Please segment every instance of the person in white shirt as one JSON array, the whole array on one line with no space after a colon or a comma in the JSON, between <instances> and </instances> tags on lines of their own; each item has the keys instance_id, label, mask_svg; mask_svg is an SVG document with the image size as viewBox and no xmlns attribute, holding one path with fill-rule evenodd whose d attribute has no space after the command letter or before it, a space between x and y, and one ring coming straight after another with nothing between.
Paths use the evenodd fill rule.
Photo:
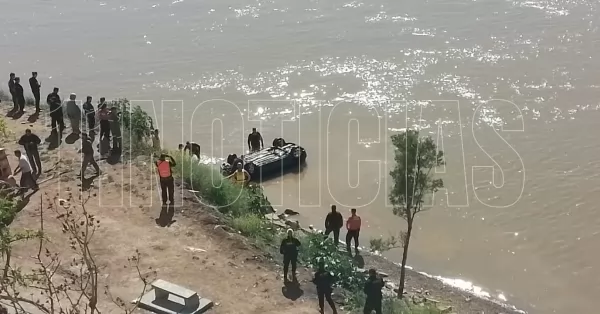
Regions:
<instances>
[{"instance_id":1,"label":"person in white shirt","mask_svg":"<svg viewBox=\"0 0 600 314\"><path fill-rule=\"evenodd\" d=\"M14 154L19 160L18 165L14 171L14 175L21 172L20 184L21 192L24 193L28 191L31 187L36 192L39 188L34 175L33 175L31 166L27 157L22 154L20 150L15 150Z\"/></svg>"}]
</instances>

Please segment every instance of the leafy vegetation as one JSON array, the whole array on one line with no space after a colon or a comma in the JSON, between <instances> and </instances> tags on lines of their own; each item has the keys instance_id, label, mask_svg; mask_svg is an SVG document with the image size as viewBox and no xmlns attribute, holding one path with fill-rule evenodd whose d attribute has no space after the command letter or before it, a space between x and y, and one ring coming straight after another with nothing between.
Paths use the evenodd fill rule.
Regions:
<instances>
[{"instance_id":1,"label":"leafy vegetation","mask_svg":"<svg viewBox=\"0 0 600 314\"><path fill-rule=\"evenodd\" d=\"M123 146L123 156L133 158L140 156L150 156L154 153L153 148L150 142L151 131L154 129L153 119L139 106L132 106L128 100L124 98L122 99L114 100L108 103L108 107L118 107L121 115L121 122Z\"/></svg>"},{"instance_id":2,"label":"leafy vegetation","mask_svg":"<svg viewBox=\"0 0 600 314\"><path fill-rule=\"evenodd\" d=\"M231 227L239 231L242 235L258 240L263 243L272 243L274 236L273 232L269 231L270 226L268 222L262 216L252 213L248 213L232 219Z\"/></svg>"},{"instance_id":3,"label":"leafy vegetation","mask_svg":"<svg viewBox=\"0 0 600 314\"><path fill-rule=\"evenodd\" d=\"M0 229L2 229L9 225L13 220L17 212L17 203L11 198L7 196L0 195Z\"/></svg>"},{"instance_id":4,"label":"leafy vegetation","mask_svg":"<svg viewBox=\"0 0 600 314\"><path fill-rule=\"evenodd\" d=\"M262 216L267 213L270 208L268 200L264 195L261 186L256 186L242 187L223 177L219 170L210 165L199 164L192 161L189 155L179 152L172 154L176 160L177 166L175 170L175 175L181 177L186 184L196 192L196 193L206 205L215 207L221 212L236 217L252 214Z\"/></svg>"}]
</instances>

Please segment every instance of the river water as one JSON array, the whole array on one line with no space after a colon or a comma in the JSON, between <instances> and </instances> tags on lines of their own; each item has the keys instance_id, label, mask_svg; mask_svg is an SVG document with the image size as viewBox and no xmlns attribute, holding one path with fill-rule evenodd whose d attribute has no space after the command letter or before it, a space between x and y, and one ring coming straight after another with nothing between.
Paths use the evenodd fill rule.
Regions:
<instances>
[{"instance_id":1,"label":"river water","mask_svg":"<svg viewBox=\"0 0 600 314\"><path fill-rule=\"evenodd\" d=\"M446 166L435 171L445 182L446 190L438 191L428 210L419 215L408 262L418 269L480 287L500 299L532 313L597 313L596 297L600 294L598 254L600 215L596 210L600 187L597 135L600 98L599 2L591 0L380 0L364 1L336 0L127 0L52 0L1 1L3 18L0 22L0 72L16 72L26 82L30 71L39 71L44 95L58 85L63 95L126 97L150 111L157 120L167 146L193 139L202 145L205 156L217 159L244 150L246 133L253 127L259 128L268 143L280 136L307 148L309 165L301 172L264 182L271 202L300 211L302 223L320 227L330 204L337 203L345 215L349 207L356 207L363 220L362 245L368 245L368 238L398 234L405 222L393 215L386 196L391 186L387 174L394 162L388 136L406 127L420 128L424 134L432 136L446 153ZM391 259L400 260L400 249L386 253Z\"/></svg>"}]
</instances>

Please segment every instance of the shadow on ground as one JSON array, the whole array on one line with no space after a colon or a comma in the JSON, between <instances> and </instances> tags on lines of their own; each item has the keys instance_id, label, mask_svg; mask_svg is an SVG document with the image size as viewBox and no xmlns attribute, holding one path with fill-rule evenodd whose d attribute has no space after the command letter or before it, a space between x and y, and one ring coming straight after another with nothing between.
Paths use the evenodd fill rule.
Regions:
<instances>
[{"instance_id":1,"label":"shadow on ground","mask_svg":"<svg viewBox=\"0 0 600 314\"><path fill-rule=\"evenodd\" d=\"M157 225L161 227L167 227L171 225L176 221L174 219L173 221L174 213L174 205L163 205L159 216L157 219L155 219Z\"/></svg>"},{"instance_id":2,"label":"shadow on ground","mask_svg":"<svg viewBox=\"0 0 600 314\"><path fill-rule=\"evenodd\" d=\"M55 130L53 130L50 135L46 138L46 142L48 142L48 150L53 150L57 148L58 148L62 141L62 137L60 133Z\"/></svg>"},{"instance_id":3,"label":"shadow on ground","mask_svg":"<svg viewBox=\"0 0 600 314\"><path fill-rule=\"evenodd\" d=\"M34 113L28 117L27 121L30 123L34 123L38 120L39 116L39 112L36 112Z\"/></svg>"},{"instance_id":4,"label":"shadow on ground","mask_svg":"<svg viewBox=\"0 0 600 314\"><path fill-rule=\"evenodd\" d=\"M68 144L74 144L76 141L80 139L80 135L75 133L71 133L65 138L65 142Z\"/></svg>"},{"instance_id":5,"label":"shadow on ground","mask_svg":"<svg viewBox=\"0 0 600 314\"><path fill-rule=\"evenodd\" d=\"M285 282L283 287L281 288L282 292L282 295L288 299L294 301L301 297L304 293L304 292L301 288L299 283L297 282Z\"/></svg>"}]
</instances>

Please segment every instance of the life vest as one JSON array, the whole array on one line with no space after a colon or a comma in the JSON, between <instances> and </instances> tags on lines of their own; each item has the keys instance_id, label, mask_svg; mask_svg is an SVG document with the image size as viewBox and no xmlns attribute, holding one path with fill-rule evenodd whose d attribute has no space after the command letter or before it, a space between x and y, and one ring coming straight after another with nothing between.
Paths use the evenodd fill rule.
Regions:
<instances>
[{"instance_id":1,"label":"life vest","mask_svg":"<svg viewBox=\"0 0 600 314\"><path fill-rule=\"evenodd\" d=\"M234 174L234 178L236 182L241 183L245 182L246 180L246 173L243 171L238 171L236 170Z\"/></svg>"},{"instance_id":2,"label":"life vest","mask_svg":"<svg viewBox=\"0 0 600 314\"><path fill-rule=\"evenodd\" d=\"M171 177L172 173L171 172L171 166L169 161L163 160L165 161L158 161L157 164L158 172L160 177L163 178L167 178Z\"/></svg>"}]
</instances>

